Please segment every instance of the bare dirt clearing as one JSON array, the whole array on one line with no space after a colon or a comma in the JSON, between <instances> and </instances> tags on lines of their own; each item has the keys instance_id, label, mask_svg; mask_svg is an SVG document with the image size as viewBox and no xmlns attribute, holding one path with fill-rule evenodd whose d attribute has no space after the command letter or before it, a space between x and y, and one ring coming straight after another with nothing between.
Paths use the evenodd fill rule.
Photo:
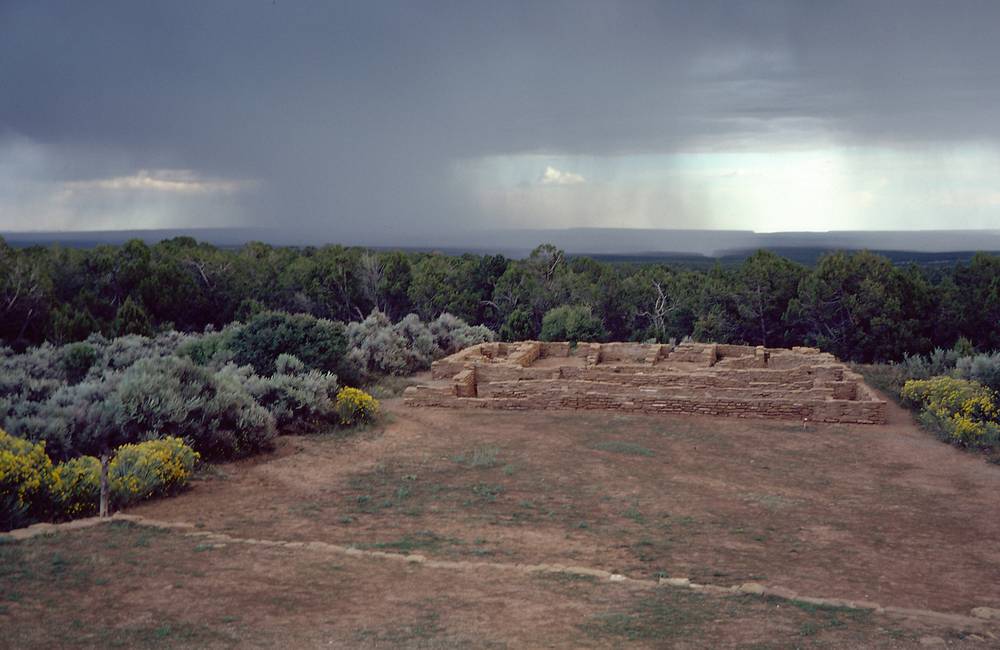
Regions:
<instances>
[{"instance_id":1,"label":"bare dirt clearing","mask_svg":"<svg viewBox=\"0 0 1000 650\"><path fill-rule=\"evenodd\" d=\"M267 647L414 648L603 647L631 644L640 647L799 647L809 645L844 648L906 647L927 639L975 648L987 637L942 632L868 612L742 595L719 596L561 575L506 575L501 581L489 572L436 570L419 565L330 554L312 549L211 543L174 531L164 531L118 522L89 529L58 534L2 546L5 607L2 614L5 625L0 647Z\"/></svg>"},{"instance_id":2,"label":"bare dirt clearing","mask_svg":"<svg viewBox=\"0 0 1000 650\"><path fill-rule=\"evenodd\" d=\"M275 454L225 466L177 498L152 502L129 511L152 519L190 522L199 529L244 538L322 542L440 559L509 564L544 563L585 566L640 578L687 577L696 582L729 586L746 582L778 585L808 596L859 600L968 616L973 607L1000 608L1000 468L941 444L913 426L907 414L891 406L889 426L811 425L771 421L631 415L596 412L514 412L408 409L388 399L386 425L351 437L283 437ZM770 647L823 643L836 647L911 646L926 634L957 642L961 631L919 620L776 603L758 596L722 596L562 577L526 577L429 568L369 559L322 557L308 550L230 546L197 552L197 541L175 533L155 533L156 554L143 548L110 557L98 552L104 535L144 535L102 527L9 546L42 562L35 575L45 574L46 554L78 548L88 560L135 577L60 593L102 602L100 625L142 636L164 619L193 634L190 645L260 644L462 646L612 645L631 640L647 645L740 646L766 641ZM3 615L23 624L46 612L33 596L7 606ZM179 600L168 573L200 572ZM987 636L965 638L964 643L998 644ZM85 621L86 605L64 615ZM325 561L338 564L330 573L316 568ZM43 639L25 632L25 645ZM229 616L242 617L231 625L218 622Z\"/></svg>"},{"instance_id":3,"label":"bare dirt clearing","mask_svg":"<svg viewBox=\"0 0 1000 650\"><path fill-rule=\"evenodd\" d=\"M890 426L816 425L678 416L667 417L597 413L523 413L406 409L390 402L391 424L351 439L283 438L278 453L247 463L224 466L225 477L204 482L178 498L149 503L130 512L158 519L196 522L208 529L246 537L322 541L389 550L417 549L431 557L519 562L558 562L585 565L639 577L678 576L727 585L750 581L778 584L812 595L872 600L900 606L964 613L977 606L1000 607L1000 469L942 444L912 426L906 413L894 409Z\"/></svg>"}]
</instances>

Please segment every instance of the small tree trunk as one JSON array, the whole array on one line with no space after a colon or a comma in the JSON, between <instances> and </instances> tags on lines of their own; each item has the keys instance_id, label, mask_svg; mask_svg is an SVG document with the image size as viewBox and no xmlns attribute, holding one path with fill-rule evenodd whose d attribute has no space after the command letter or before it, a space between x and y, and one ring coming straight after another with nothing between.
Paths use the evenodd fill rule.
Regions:
<instances>
[{"instance_id":1,"label":"small tree trunk","mask_svg":"<svg viewBox=\"0 0 1000 650\"><path fill-rule=\"evenodd\" d=\"M103 453L100 458L101 464L100 489L100 500L99 517L104 518L110 516L109 507L110 495L108 475L109 473L109 453Z\"/></svg>"}]
</instances>

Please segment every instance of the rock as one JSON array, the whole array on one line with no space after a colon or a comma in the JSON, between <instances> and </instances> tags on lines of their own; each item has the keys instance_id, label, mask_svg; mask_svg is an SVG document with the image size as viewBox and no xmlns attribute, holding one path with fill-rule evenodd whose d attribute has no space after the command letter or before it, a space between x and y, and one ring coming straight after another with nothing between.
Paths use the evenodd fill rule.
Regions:
<instances>
[{"instance_id":1,"label":"rock","mask_svg":"<svg viewBox=\"0 0 1000 650\"><path fill-rule=\"evenodd\" d=\"M691 584L689 578L661 578L659 582L666 585L677 587L687 587Z\"/></svg>"},{"instance_id":2,"label":"rock","mask_svg":"<svg viewBox=\"0 0 1000 650\"><path fill-rule=\"evenodd\" d=\"M1000 620L1000 609L998 609L987 607L977 607L971 610L971 613L973 617L989 620Z\"/></svg>"},{"instance_id":3,"label":"rock","mask_svg":"<svg viewBox=\"0 0 1000 650\"><path fill-rule=\"evenodd\" d=\"M765 595L773 596L784 599L789 600L797 598L798 594L794 591L785 587L774 585L776 586L768 586L765 591Z\"/></svg>"}]
</instances>

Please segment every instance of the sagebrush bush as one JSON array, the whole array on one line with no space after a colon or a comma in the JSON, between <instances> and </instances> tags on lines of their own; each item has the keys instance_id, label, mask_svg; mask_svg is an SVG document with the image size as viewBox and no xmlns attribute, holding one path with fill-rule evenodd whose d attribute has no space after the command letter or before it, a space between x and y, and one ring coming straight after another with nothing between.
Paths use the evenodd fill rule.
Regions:
<instances>
[{"instance_id":1,"label":"sagebrush bush","mask_svg":"<svg viewBox=\"0 0 1000 650\"><path fill-rule=\"evenodd\" d=\"M222 369L221 373L231 378L233 382L243 385L256 402L266 409L274 419L277 430L286 433L312 431L337 421L335 401L339 386L336 375L313 370L307 370L298 359L289 355L280 355L277 361L275 374L265 378L255 374L249 366L238 367L232 364Z\"/></svg>"},{"instance_id":2,"label":"sagebrush bush","mask_svg":"<svg viewBox=\"0 0 1000 650\"><path fill-rule=\"evenodd\" d=\"M198 337L193 337L178 347L177 355L189 358L199 365L214 367L220 367L233 360L234 354L228 345L230 338L239 326L226 327L222 332L208 332Z\"/></svg>"},{"instance_id":3,"label":"sagebrush bush","mask_svg":"<svg viewBox=\"0 0 1000 650\"><path fill-rule=\"evenodd\" d=\"M119 423L133 440L141 436L179 437L189 441L196 450L207 458L220 459L241 458L270 447L275 433L274 419L248 392L239 376L232 373L214 372L187 359L174 356L137 362L122 374L117 393L117 401L120 405Z\"/></svg>"},{"instance_id":4,"label":"sagebrush bush","mask_svg":"<svg viewBox=\"0 0 1000 650\"><path fill-rule=\"evenodd\" d=\"M382 312L374 309L371 314L361 322L349 323L346 332L350 349L349 358L366 376L382 374L393 375L403 375L427 368L440 352L429 329L413 313L395 324Z\"/></svg>"},{"instance_id":5,"label":"sagebrush bush","mask_svg":"<svg viewBox=\"0 0 1000 650\"><path fill-rule=\"evenodd\" d=\"M905 383L910 380L925 380L933 377L954 375L967 379L974 378L961 374L961 365L967 361L963 357L963 351L967 349L968 342L960 340L952 349L935 348L929 355L905 355L900 363L886 363L855 365L854 369L864 375L868 383L888 393L894 398L900 398L900 394Z\"/></svg>"},{"instance_id":6,"label":"sagebrush bush","mask_svg":"<svg viewBox=\"0 0 1000 650\"><path fill-rule=\"evenodd\" d=\"M949 375L955 368L960 356L955 349L948 350L936 347L928 356L916 355L905 355L901 365L906 379L928 379L935 376Z\"/></svg>"},{"instance_id":7,"label":"sagebrush bush","mask_svg":"<svg viewBox=\"0 0 1000 650\"><path fill-rule=\"evenodd\" d=\"M201 335L169 331L151 337L136 335L127 335L108 340L100 335L93 335L87 339L87 343L93 346L97 354L97 359L91 370L91 376L111 370L125 370L138 361L144 359L150 359L176 355L179 348L190 341L197 339Z\"/></svg>"},{"instance_id":8,"label":"sagebrush bush","mask_svg":"<svg viewBox=\"0 0 1000 650\"><path fill-rule=\"evenodd\" d=\"M395 323L376 310L367 319L348 328L353 349L349 358L345 352L348 336L340 323L299 315L269 312L254 315L247 324L234 323L217 332L208 327L203 333L164 332L153 336L130 335L109 339L95 333L82 342L58 346L43 344L19 354L0 346L0 425L12 434L36 442L44 440L46 453L55 461L66 461L84 455L94 455L146 436L182 436L208 459L238 458L268 447L275 431L311 431L337 421L336 394L343 383L354 384L363 376L403 375L429 367L434 359L463 347L495 338L488 328L471 326L446 313L428 325L412 314ZM332 368L345 368L346 379Z\"/></svg>"},{"instance_id":9,"label":"sagebrush bush","mask_svg":"<svg viewBox=\"0 0 1000 650\"><path fill-rule=\"evenodd\" d=\"M957 373L960 377L978 382L988 387L995 392L1000 393L1000 352L995 352L991 354L980 354L959 359L957 365Z\"/></svg>"},{"instance_id":10,"label":"sagebrush bush","mask_svg":"<svg viewBox=\"0 0 1000 650\"><path fill-rule=\"evenodd\" d=\"M340 422L344 426L357 426L371 423L377 418L380 408L378 400L361 390L349 387L344 387L338 392L336 400L336 409Z\"/></svg>"},{"instance_id":11,"label":"sagebrush bush","mask_svg":"<svg viewBox=\"0 0 1000 650\"><path fill-rule=\"evenodd\" d=\"M396 323L392 322L387 315L376 309L364 321L348 323L346 331L350 349L349 358L366 377L381 375L404 375L429 368L433 360L475 344L496 339L494 333L484 326L470 326L461 319L445 313L429 324L424 324L416 314L409 314Z\"/></svg>"},{"instance_id":12,"label":"sagebrush bush","mask_svg":"<svg viewBox=\"0 0 1000 650\"><path fill-rule=\"evenodd\" d=\"M471 326L462 319L445 312L429 324L429 330L434 339L435 343L444 355L449 355L476 344L495 340L496 336L494 332L487 327L482 325Z\"/></svg>"}]
</instances>

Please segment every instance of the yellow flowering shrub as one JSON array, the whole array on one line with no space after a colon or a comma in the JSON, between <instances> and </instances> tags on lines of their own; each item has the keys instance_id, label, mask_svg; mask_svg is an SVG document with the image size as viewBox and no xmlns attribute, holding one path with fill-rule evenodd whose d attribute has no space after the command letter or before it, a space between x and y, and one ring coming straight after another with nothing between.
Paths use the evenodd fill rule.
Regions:
<instances>
[{"instance_id":1,"label":"yellow flowering shrub","mask_svg":"<svg viewBox=\"0 0 1000 650\"><path fill-rule=\"evenodd\" d=\"M994 418L998 415L995 403L995 397L990 389L976 382L944 376L923 380L908 380L900 393L904 400L914 405L934 410L935 412L952 414L962 412L972 415L979 414L987 418Z\"/></svg>"},{"instance_id":2,"label":"yellow flowering shrub","mask_svg":"<svg viewBox=\"0 0 1000 650\"><path fill-rule=\"evenodd\" d=\"M45 443L34 443L9 435L0 428L0 529L4 530L16 527L46 515L50 505L49 496L53 483L57 478L53 473L51 460L45 452Z\"/></svg>"},{"instance_id":3,"label":"yellow flowering shrub","mask_svg":"<svg viewBox=\"0 0 1000 650\"><path fill-rule=\"evenodd\" d=\"M62 517L71 518L96 514L98 510L100 486L100 461L92 456L81 456L57 465L54 471L58 478L52 490L52 498L57 513Z\"/></svg>"},{"instance_id":4,"label":"yellow flowering shrub","mask_svg":"<svg viewBox=\"0 0 1000 650\"><path fill-rule=\"evenodd\" d=\"M91 515L97 513L100 490L100 460L91 456L81 456L54 466L44 449L44 443L34 443L11 436L0 430L0 530L9 530L51 517L62 519ZM118 507L156 496L171 494L188 483L200 455L178 438L171 437L119 447L109 465L109 477L112 502Z\"/></svg>"},{"instance_id":5,"label":"yellow flowering shrub","mask_svg":"<svg viewBox=\"0 0 1000 650\"><path fill-rule=\"evenodd\" d=\"M1000 442L1000 410L997 405L997 396L988 388L976 382L943 376L924 380L908 380L902 390L901 395L906 402L922 409L920 416L922 422L954 441L965 445L980 446L992 446Z\"/></svg>"},{"instance_id":6,"label":"yellow flowering shrub","mask_svg":"<svg viewBox=\"0 0 1000 650\"><path fill-rule=\"evenodd\" d=\"M168 437L135 444L129 444L119 447L109 467L109 474L114 502L118 505L124 505L152 497L170 494L187 484L193 473L195 464L201 456L179 438Z\"/></svg>"},{"instance_id":7,"label":"yellow flowering shrub","mask_svg":"<svg viewBox=\"0 0 1000 650\"><path fill-rule=\"evenodd\" d=\"M372 422L377 417L380 407L378 400L362 390L345 386L339 390L337 394L335 408L341 424L345 426L350 426L366 424Z\"/></svg>"}]
</instances>

